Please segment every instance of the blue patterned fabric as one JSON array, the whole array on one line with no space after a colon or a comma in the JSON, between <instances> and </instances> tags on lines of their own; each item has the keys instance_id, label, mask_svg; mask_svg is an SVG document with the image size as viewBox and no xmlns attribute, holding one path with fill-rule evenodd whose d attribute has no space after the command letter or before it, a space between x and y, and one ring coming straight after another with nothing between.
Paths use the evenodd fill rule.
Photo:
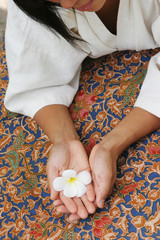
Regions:
<instances>
[{"instance_id":1,"label":"blue patterned fabric","mask_svg":"<svg viewBox=\"0 0 160 240\"><path fill-rule=\"evenodd\" d=\"M48 154L51 144L46 136L34 120L24 116L7 111L4 106L3 102L7 86L8 76L5 54L4 42L1 49L0 70L0 130L1 134L0 139L0 223L0 240L15 240L19 239L28 240L37 240L41 239L48 240L80 240L107 240L114 239L123 240L160 239L160 161L160 130L156 131L137 142L124 151L118 160L118 169L117 178L111 196L106 200L104 209L98 209L95 213L84 220L80 220L76 225L68 223L67 219L67 215L58 213L53 207L49 192L45 168ZM88 154L96 143L100 141L101 137L114 128L118 122L130 112L136 99L145 76L150 57L157 53L160 49L139 52L131 51L118 52L95 60L88 59L85 61L81 77L79 90L70 108L70 112L76 129L85 147Z\"/></svg>"}]
</instances>

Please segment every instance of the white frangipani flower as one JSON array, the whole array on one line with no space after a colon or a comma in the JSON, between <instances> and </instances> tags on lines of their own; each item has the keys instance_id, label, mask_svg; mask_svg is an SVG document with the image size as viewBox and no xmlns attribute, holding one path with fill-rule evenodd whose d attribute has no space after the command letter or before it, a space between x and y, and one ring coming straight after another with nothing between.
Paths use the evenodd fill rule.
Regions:
<instances>
[{"instance_id":1,"label":"white frangipani flower","mask_svg":"<svg viewBox=\"0 0 160 240\"><path fill-rule=\"evenodd\" d=\"M86 186L84 185L89 185L87 184L91 183L91 176L89 172L85 170L77 174L78 173L74 170L70 169L69 170L65 170L62 174L62 177L58 177L54 179L53 184L54 189L57 191L63 191L64 195L68 197L80 197L86 193Z\"/></svg>"}]
</instances>

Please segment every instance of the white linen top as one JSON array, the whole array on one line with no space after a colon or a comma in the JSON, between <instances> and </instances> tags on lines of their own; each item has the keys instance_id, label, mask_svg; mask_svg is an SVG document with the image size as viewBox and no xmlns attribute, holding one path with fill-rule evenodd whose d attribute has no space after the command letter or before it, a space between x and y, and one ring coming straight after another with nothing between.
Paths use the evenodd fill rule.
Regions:
<instances>
[{"instance_id":1,"label":"white linen top","mask_svg":"<svg viewBox=\"0 0 160 240\"><path fill-rule=\"evenodd\" d=\"M44 26L31 19L16 6L13 0L9 0L8 5L8 13L5 40L7 61L9 73L9 83L5 98L5 107L11 111L33 117L38 110L45 106L53 104L62 104L68 106L70 105L78 89L82 61L88 56L95 58L120 50L131 49L138 50L155 48L160 46L160 0L121 0L119 6L117 24L117 35L112 34L104 25L95 12L80 12L76 10L58 8L61 16L69 29L75 32L89 44L80 41L79 45L85 51L81 51L71 46L65 39L60 36L58 37ZM145 79L140 93L135 105L144 109L159 117L160 117L160 53L151 58L151 59Z\"/></svg>"}]
</instances>

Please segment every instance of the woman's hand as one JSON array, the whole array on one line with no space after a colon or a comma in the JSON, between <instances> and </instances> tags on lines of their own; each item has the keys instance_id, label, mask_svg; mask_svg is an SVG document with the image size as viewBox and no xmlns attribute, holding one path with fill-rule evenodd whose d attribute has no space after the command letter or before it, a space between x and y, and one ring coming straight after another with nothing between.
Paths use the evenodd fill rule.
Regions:
<instances>
[{"instance_id":1,"label":"woman's hand","mask_svg":"<svg viewBox=\"0 0 160 240\"><path fill-rule=\"evenodd\" d=\"M94 186L94 190L96 195L96 204L99 208L103 208L104 204L106 198L111 194L113 186L114 185L117 173L117 169L116 165L117 157L114 153L114 151L107 146L107 142L103 141L96 145L95 145L91 152L89 160L92 173L92 177Z\"/></svg>"},{"instance_id":2,"label":"woman's hand","mask_svg":"<svg viewBox=\"0 0 160 240\"><path fill-rule=\"evenodd\" d=\"M105 199L110 195L116 178L117 171L116 163L117 159L117 155L111 150L115 149L110 147L112 145L109 141L109 137L107 137L107 141L106 142L106 138L92 149L89 160L90 166L92 173L92 177L94 186L94 190L96 195L96 206L100 208L104 206ZM74 221L79 220L80 216L79 212L75 214L70 210L72 209L66 208L62 201L63 197L61 195L61 199L62 200L58 199L54 203L57 208L57 210L65 213L70 214L69 221ZM87 211L91 213L89 210Z\"/></svg>"},{"instance_id":3,"label":"woman's hand","mask_svg":"<svg viewBox=\"0 0 160 240\"><path fill-rule=\"evenodd\" d=\"M71 140L67 141L61 141L54 145L51 150L50 153L47 165L47 173L49 185L51 192L51 200L57 200L58 211L74 214L74 220L79 218L86 218L89 213L94 213L96 209L94 204L95 194L93 188L92 183L87 185L87 192L80 198L75 197L71 198L65 197L62 191L60 194L54 190L53 185L53 181L56 177L61 176L63 171L69 169L73 169L77 172L80 172L86 170L90 172L90 169L87 155L85 150L83 146L80 141L76 140Z\"/></svg>"},{"instance_id":4,"label":"woman's hand","mask_svg":"<svg viewBox=\"0 0 160 240\"><path fill-rule=\"evenodd\" d=\"M155 130L160 127L160 119L154 115L140 108L135 107L112 131L105 136L101 142L92 149L91 154L89 159L92 175L94 185L94 189L96 194L96 203L98 207L103 207L104 203L104 200L108 197L112 190L112 188L116 178L116 162L119 156L128 146L147 134Z\"/></svg>"},{"instance_id":5,"label":"woman's hand","mask_svg":"<svg viewBox=\"0 0 160 240\"><path fill-rule=\"evenodd\" d=\"M123 150L131 144L140 138L160 127L160 119L148 112L140 108L135 108L108 134L104 138L101 143L95 146L92 151L88 162L87 156L83 146L80 142L67 107L62 105L50 105L39 110L34 117L34 118L48 136L54 146L51 150L47 166L47 172L49 184L51 191L51 198L56 199L55 204L61 212L71 213L70 220L73 221L79 218L84 218L88 216L88 213L92 213L95 211L95 207L93 203L94 199L94 191L95 189L96 197L96 202L98 207L103 207L104 200L110 193L116 177L116 160ZM91 169L94 186L94 190L92 185L93 184L88 185L86 194L81 198L72 198L74 199L67 198L61 193L58 199L58 194L53 188L52 183L55 177L60 176L62 172L69 168L75 169L77 172Z\"/></svg>"},{"instance_id":6,"label":"woman's hand","mask_svg":"<svg viewBox=\"0 0 160 240\"><path fill-rule=\"evenodd\" d=\"M40 126L48 136L53 145L52 150L51 148L47 166L47 172L50 190L51 190L51 198L53 199L58 211L69 213L71 213L70 220L81 218L86 218L88 215L88 213L92 213L96 210L93 203L95 196L93 188L92 183L87 186L87 193L80 198L73 198L73 199L65 197L62 193L58 193L54 190L52 185L53 181L56 177L61 176L62 172L67 169L73 169L79 172L85 170L90 171L89 162L84 148L79 139L69 112L67 107L63 105L52 105L46 106L38 111L34 117L34 118Z\"/></svg>"}]
</instances>

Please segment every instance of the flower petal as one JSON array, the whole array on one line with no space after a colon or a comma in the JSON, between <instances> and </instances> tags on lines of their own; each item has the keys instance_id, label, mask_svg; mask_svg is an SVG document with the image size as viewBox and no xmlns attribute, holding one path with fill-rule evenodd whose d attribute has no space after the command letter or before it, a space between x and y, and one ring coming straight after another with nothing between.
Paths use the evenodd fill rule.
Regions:
<instances>
[{"instance_id":1,"label":"flower petal","mask_svg":"<svg viewBox=\"0 0 160 240\"><path fill-rule=\"evenodd\" d=\"M53 182L53 186L56 191L60 191L64 190L64 188L66 184L66 182L64 178L62 177L59 177L55 178Z\"/></svg>"},{"instance_id":2,"label":"flower petal","mask_svg":"<svg viewBox=\"0 0 160 240\"><path fill-rule=\"evenodd\" d=\"M77 187L77 192L76 196L78 197L82 197L86 192L86 186L82 183L77 181L76 183Z\"/></svg>"},{"instance_id":3,"label":"flower petal","mask_svg":"<svg viewBox=\"0 0 160 240\"><path fill-rule=\"evenodd\" d=\"M75 183L66 183L65 187L63 192L66 197L70 197L71 198L76 196L77 194L77 184Z\"/></svg>"},{"instance_id":4,"label":"flower petal","mask_svg":"<svg viewBox=\"0 0 160 240\"><path fill-rule=\"evenodd\" d=\"M62 176L66 178L70 177L74 177L75 179L77 172L76 171L72 169L68 169L68 170L63 171Z\"/></svg>"},{"instance_id":5,"label":"flower petal","mask_svg":"<svg viewBox=\"0 0 160 240\"><path fill-rule=\"evenodd\" d=\"M90 183L91 183L92 179L91 180L91 176L89 172L85 170L86 171L83 171L79 173L78 172L77 179L77 180L86 185Z\"/></svg>"}]
</instances>

